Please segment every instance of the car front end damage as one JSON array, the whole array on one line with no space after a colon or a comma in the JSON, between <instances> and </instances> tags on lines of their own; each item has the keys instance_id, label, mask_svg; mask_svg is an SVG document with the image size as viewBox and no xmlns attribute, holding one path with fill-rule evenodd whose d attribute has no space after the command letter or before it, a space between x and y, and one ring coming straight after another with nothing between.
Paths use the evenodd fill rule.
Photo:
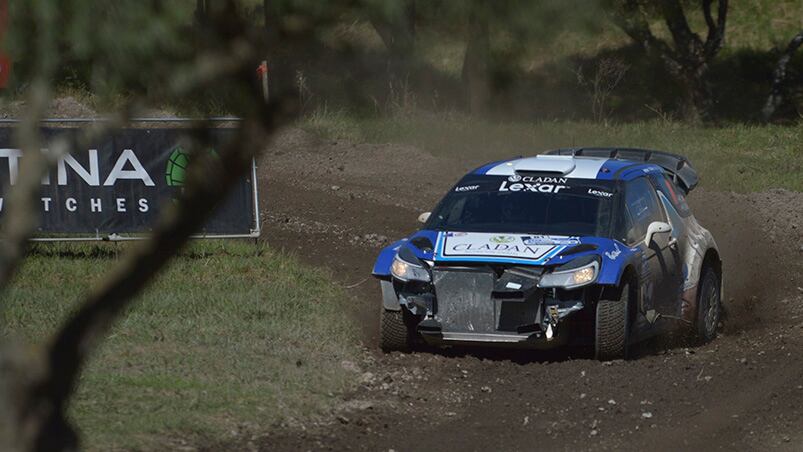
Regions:
<instances>
[{"instance_id":1,"label":"car front end damage","mask_svg":"<svg viewBox=\"0 0 803 452\"><path fill-rule=\"evenodd\" d=\"M598 255L588 254L571 260L561 265L522 265L518 263L490 262L454 262L442 263L418 259L407 246L401 246L391 266L389 278L382 281L385 309L406 310L411 314L417 334L429 345L465 345L506 346L537 349L548 349L591 338L585 333L592 330L594 309L602 289L597 283L601 260Z\"/></svg>"}]
</instances>

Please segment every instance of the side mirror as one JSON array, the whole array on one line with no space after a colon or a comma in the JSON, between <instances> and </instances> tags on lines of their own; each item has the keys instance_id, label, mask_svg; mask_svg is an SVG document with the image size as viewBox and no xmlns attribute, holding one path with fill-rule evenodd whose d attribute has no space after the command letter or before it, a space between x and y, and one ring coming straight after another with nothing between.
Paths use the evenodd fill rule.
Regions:
<instances>
[{"instance_id":1,"label":"side mirror","mask_svg":"<svg viewBox=\"0 0 803 452\"><path fill-rule=\"evenodd\" d=\"M665 222L656 221L651 223L648 227L645 239L645 244L648 248L655 234L664 233L668 233L672 231L671 225Z\"/></svg>"},{"instance_id":2,"label":"side mirror","mask_svg":"<svg viewBox=\"0 0 803 452\"><path fill-rule=\"evenodd\" d=\"M431 214L431 212L425 212L421 214L420 214L417 219L419 223L426 223L428 220Z\"/></svg>"}]
</instances>

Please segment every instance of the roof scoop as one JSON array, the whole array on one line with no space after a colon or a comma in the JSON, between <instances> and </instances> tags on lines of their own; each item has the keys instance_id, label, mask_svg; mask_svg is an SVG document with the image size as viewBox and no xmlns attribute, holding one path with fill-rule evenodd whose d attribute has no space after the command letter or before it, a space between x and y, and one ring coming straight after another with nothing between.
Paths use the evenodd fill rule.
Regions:
<instances>
[{"instance_id":1,"label":"roof scoop","mask_svg":"<svg viewBox=\"0 0 803 452\"><path fill-rule=\"evenodd\" d=\"M569 156L538 155L538 156L526 158L514 162L514 169L515 173L524 172L551 173L565 175L570 173L576 168L575 159Z\"/></svg>"}]
</instances>

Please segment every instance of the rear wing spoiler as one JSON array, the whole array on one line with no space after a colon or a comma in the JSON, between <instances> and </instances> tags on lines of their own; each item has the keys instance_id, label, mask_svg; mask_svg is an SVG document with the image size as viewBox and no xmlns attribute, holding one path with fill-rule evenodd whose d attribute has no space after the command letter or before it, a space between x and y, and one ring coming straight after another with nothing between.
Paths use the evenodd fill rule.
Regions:
<instances>
[{"instance_id":1,"label":"rear wing spoiler","mask_svg":"<svg viewBox=\"0 0 803 452\"><path fill-rule=\"evenodd\" d=\"M679 155L661 151L633 148L563 148L545 152L549 155L564 155L609 158L636 162L656 164L670 174L674 181L687 193L694 189L699 181L698 174L686 157Z\"/></svg>"}]
</instances>

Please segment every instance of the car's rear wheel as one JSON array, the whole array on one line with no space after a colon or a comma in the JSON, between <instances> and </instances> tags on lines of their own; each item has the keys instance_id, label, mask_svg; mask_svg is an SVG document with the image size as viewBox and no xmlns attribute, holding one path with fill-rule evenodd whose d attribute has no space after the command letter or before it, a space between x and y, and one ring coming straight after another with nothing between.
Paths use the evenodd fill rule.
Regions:
<instances>
[{"instance_id":1,"label":"car's rear wheel","mask_svg":"<svg viewBox=\"0 0 803 452\"><path fill-rule=\"evenodd\" d=\"M604 361L618 359L626 359L628 350L629 324L629 310L628 306L630 295L630 284L625 284L621 289L619 300L601 300L597 303L595 335L595 355L596 359Z\"/></svg>"},{"instance_id":2,"label":"car's rear wheel","mask_svg":"<svg viewBox=\"0 0 803 452\"><path fill-rule=\"evenodd\" d=\"M417 333L414 327L411 323L410 315L406 313L404 309L397 311L382 309L380 323L380 346L383 351L387 352L396 351L407 352L411 350L416 343Z\"/></svg>"},{"instance_id":3,"label":"car's rear wheel","mask_svg":"<svg viewBox=\"0 0 803 452\"><path fill-rule=\"evenodd\" d=\"M698 343L706 343L716 338L719 321L721 313L721 303L719 278L715 270L708 265L703 270L698 289L697 300L697 314L695 324L695 336Z\"/></svg>"}]
</instances>

